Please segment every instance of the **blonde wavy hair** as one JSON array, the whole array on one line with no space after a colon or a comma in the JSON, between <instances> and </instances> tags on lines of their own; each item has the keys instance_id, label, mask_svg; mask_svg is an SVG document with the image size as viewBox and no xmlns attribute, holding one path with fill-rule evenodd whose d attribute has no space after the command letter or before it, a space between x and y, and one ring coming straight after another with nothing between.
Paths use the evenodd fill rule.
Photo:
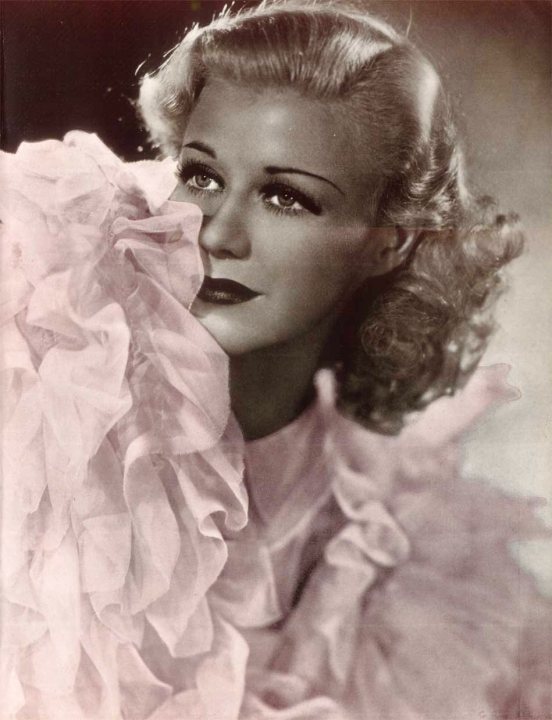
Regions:
<instances>
[{"instance_id":1,"label":"blonde wavy hair","mask_svg":"<svg viewBox=\"0 0 552 720\"><path fill-rule=\"evenodd\" d=\"M482 356L493 328L492 306L504 285L501 269L521 251L523 236L516 214L497 214L492 200L470 196L463 175L463 159L445 95L434 67L408 39L352 2L271 0L240 12L225 11L205 27L192 27L160 68L142 79L139 106L152 141L166 155L177 157L188 118L210 76L263 88L291 88L319 101L338 101L370 143L373 187L367 201L372 208L373 224L417 229L418 242L405 263L388 275L371 281L355 295L335 330L324 361L333 363L338 381L340 403L356 420L381 432L398 432L408 411L419 410L442 394L451 394L466 381Z\"/></svg>"}]
</instances>

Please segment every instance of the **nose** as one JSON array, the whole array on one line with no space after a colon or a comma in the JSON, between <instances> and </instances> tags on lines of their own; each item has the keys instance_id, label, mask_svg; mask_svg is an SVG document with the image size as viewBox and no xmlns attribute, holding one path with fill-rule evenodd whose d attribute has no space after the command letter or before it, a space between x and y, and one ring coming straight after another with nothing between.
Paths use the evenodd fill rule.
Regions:
<instances>
[{"instance_id":1,"label":"nose","mask_svg":"<svg viewBox=\"0 0 552 720\"><path fill-rule=\"evenodd\" d=\"M250 253L250 243L243 204L235 199L227 197L214 209L204 216L199 238L200 247L211 256L220 259L228 259L233 258L242 259L247 257Z\"/></svg>"}]
</instances>

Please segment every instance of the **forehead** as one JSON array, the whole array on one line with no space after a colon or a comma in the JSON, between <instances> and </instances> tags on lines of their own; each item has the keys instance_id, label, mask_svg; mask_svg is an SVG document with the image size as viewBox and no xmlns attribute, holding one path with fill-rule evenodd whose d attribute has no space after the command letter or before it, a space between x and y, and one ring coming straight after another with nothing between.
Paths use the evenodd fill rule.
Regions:
<instances>
[{"instance_id":1,"label":"forehead","mask_svg":"<svg viewBox=\"0 0 552 720\"><path fill-rule=\"evenodd\" d=\"M200 139L217 151L264 165L302 166L312 172L345 180L358 179L369 175L369 159L366 152L361 152L355 124L337 103L317 101L304 96L294 90L274 88L256 89L214 78L204 88L190 117L185 131L184 143Z\"/></svg>"}]
</instances>

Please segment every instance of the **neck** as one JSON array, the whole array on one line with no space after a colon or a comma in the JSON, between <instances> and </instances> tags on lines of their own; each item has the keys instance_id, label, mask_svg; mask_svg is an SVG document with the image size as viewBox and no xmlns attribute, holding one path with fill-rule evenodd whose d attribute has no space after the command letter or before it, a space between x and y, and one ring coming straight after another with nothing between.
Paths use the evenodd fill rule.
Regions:
<instances>
[{"instance_id":1,"label":"neck","mask_svg":"<svg viewBox=\"0 0 552 720\"><path fill-rule=\"evenodd\" d=\"M230 358L230 389L233 411L247 440L257 439L275 432L295 419L308 404L314 393L313 378L319 364L319 360L325 340L325 333L323 337L308 335L298 341L288 344L275 346Z\"/></svg>"}]
</instances>

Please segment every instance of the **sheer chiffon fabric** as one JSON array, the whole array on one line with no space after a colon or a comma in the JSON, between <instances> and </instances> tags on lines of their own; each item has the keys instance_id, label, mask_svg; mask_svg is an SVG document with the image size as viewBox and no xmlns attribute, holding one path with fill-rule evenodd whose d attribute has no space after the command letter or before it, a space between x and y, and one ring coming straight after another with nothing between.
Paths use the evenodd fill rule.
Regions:
<instances>
[{"instance_id":1,"label":"sheer chiffon fabric","mask_svg":"<svg viewBox=\"0 0 552 720\"><path fill-rule=\"evenodd\" d=\"M21 145L16 155L2 154L2 377L3 417L1 718L91 720L310 720L442 720L552 717L550 658L551 607L509 554L512 541L546 535L534 512L534 503L459 477L459 438L491 405L513 398L502 367L479 370L464 391L434 403L397 437L378 437L344 418L335 408L333 376L327 370L318 374L318 398L294 423L270 437L245 444L229 407L227 358L188 310L203 280L197 240L201 217L195 206L169 201L175 180L171 161L124 164L94 136L74 132L63 140Z\"/></svg>"}]
</instances>

